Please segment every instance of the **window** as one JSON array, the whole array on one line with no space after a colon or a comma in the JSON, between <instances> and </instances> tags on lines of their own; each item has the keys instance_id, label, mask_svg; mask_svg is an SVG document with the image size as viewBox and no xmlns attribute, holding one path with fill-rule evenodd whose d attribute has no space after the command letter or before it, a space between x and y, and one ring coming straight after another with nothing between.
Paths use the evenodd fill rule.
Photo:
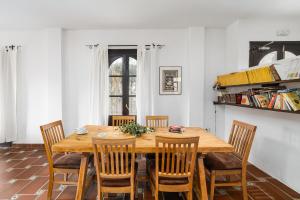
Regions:
<instances>
[{"instance_id":1,"label":"window","mask_svg":"<svg viewBox=\"0 0 300 200\"><path fill-rule=\"evenodd\" d=\"M273 62L277 60L294 57L295 56L300 55L300 41L278 41L274 42L266 41L264 42L250 42L249 61L249 65L250 67L260 65L268 64Z\"/></svg>"},{"instance_id":2,"label":"window","mask_svg":"<svg viewBox=\"0 0 300 200\"><path fill-rule=\"evenodd\" d=\"M137 49L109 49L109 62L110 68L109 72L110 92L110 107L109 112L110 116L109 123L111 122L111 115L136 115L136 79L137 59L136 61L137 53Z\"/></svg>"}]
</instances>

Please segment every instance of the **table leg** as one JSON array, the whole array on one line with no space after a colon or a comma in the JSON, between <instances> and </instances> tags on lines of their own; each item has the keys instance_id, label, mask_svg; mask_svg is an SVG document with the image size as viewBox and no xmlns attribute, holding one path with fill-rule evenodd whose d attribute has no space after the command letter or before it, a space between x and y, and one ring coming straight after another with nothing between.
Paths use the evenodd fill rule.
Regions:
<instances>
[{"instance_id":1,"label":"table leg","mask_svg":"<svg viewBox=\"0 0 300 200\"><path fill-rule=\"evenodd\" d=\"M201 200L208 200L208 196L207 192L206 181L205 171L203 159L204 159L204 154L200 154L202 155L198 158L198 165L199 181L199 185L201 193Z\"/></svg>"},{"instance_id":2,"label":"table leg","mask_svg":"<svg viewBox=\"0 0 300 200\"><path fill-rule=\"evenodd\" d=\"M85 189L85 185L87 173L88 165L88 160L89 154L87 153L82 153L81 160L80 169L78 177L78 181L76 195L76 200L82 200L84 199Z\"/></svg>"}]
</instances>

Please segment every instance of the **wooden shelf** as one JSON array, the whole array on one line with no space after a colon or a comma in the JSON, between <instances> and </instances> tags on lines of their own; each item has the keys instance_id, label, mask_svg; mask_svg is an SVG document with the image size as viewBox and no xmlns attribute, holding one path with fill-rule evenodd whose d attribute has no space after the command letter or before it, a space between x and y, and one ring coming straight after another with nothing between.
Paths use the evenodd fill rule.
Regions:
<instances>
[{"instance_id":1,"label":"wooden shelf","mask_svg":"<svg viewBox=\"0 0 300 200\"><path fill-rule=\"evenodd\" d=\"M296 114L300 114L300 111L296 111L280 110L274 109L264 108L254 107L246 105L236 104L231 103L227 103L213 102L215 106L216 105L226 105L240 107L249 108L251 109L264 110L276 112L280 112L289 113Z\"/></svg>"},{"instance_id":2,"label":"wooden shelf","mask_svg":"<svg viewBox=\"0 0 300 200\"><path fill-rule=\"evenodd\" d=\"M236 85L232 85L222 86L218 88L223 89L230 87L238 87L247 86L262 85L273 85L283 83L287 83L300 82L300 79L293 79L291 80L284 80L278 81L266 82L258 83L246 84Z\"/></svg>"}]
</instances>

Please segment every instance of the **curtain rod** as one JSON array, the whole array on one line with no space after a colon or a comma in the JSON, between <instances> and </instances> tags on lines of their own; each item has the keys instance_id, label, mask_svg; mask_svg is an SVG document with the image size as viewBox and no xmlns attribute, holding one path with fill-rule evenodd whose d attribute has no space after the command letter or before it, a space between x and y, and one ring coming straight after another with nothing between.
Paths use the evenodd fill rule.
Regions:
<instances>
[{"instance_id":1,"label":"curtain rod","mask_svg":"<svg viewBox=\"0 0 300 200\"><path fill-rule=\"evenodd\" d=\"M113 47L111 48L116 47L136 47L139 45L108 45L108 47ZM158 46L160 48L164 47L166 45L158 44L157 45L153 43L154 44L149 45L151 44L148 45L145 45L145 47L156 46ZM84 45L90 48L99 46L101 44L87 44L89 45Z\"/></svg>"},{"instance_id":2,"label":"curtain rod","mask_svg":"<svg viewBox=\"0 0 300 200\"><path fill-rule=\"evenodd\" d=\"M3 47L7 48L11 48L11 49L23 47L20 45L7 45Z\"/></svg>"}]
</instances>

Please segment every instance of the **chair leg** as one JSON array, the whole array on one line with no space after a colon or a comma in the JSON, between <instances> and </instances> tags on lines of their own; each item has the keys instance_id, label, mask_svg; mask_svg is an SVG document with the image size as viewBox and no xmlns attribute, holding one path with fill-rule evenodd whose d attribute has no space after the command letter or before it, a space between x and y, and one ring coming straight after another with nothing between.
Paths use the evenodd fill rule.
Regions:
<instances>
[{"instance_id":1,"label":"chair leg","mask_svg":"<svg viewBox=\"0 0 300 200\"><path fill-rule=\"evenodd\" d=\"M134 194L135 195L134 189L135 191L135 187L133 184L131 187L130 199L132 200L136 199L135 198Z\"/></svg>"},{"instance_id":2,"label":"chair leg","mask_svg":"<svg viewBox=\"0 0 300 200\"><path fill-rule=\"evenodd\" d=\"M68 173L64 173L64 181L67 182L68 180Z\"/></svg>"},{"instance_id":3,"label":"chair leg","mask_svg":"<svg viewBox=\"0 0 300 200\"><path fill-rule=\"evenodd\" d=\"M243 200L248 200L247 187L247 181L246 174L243 174L242 177L242 188L243 196Z\"/></svg>"},{"instance_id":4,"label":"chair leg","mask_svg":"<svg viewBox=\"0 0 300 200\"><path fill-rule=\"evenodd\" d=\"M193 200L193 191L189 191L188 194L187 200L188 199L189 200Z\"/></svg>"},{"instance_id":5,"label":"chair leg","mask_svg":"<svg viewBox=\"0 0 300 200\"><path fill-rule=\"evenodd\" d=\"M52 172L50 172L49 177L48 189L47 198L49 200L51 200L52 196L53 187L54 183L54 173Z\"/></svg>"},{"instance_id":6,"label":"chair leg","mask_svg":"<svg viewBox=\"0 0 300 200\"><path fill-rule=\"evenodd\" d=\"M210 183L210 200L213 200L214 199L214 195L215 183L215 177L216 179L215 171L213 171L211 172Z\"/></svg>"},{"instance_id":7,"label":"chair leg","mask_svg":"<svg viewBox=\"0 0 300 200\"><path fill-rule=\"evenodd\" d=\"M97 184L98 189L97 187L97 200L101 200L102 199L102 195L100 190Z\"/></svg>"},{"instance_id":8,"label":"chair leg","mask_svg":"<svg viewBox=\"0 0 300 200\"><path fill-rule=\"evenodd\" d=\"M158 190L155 190L155 200L158 200L158 194L159 194Z\"/></svg>"}]
</instances>

